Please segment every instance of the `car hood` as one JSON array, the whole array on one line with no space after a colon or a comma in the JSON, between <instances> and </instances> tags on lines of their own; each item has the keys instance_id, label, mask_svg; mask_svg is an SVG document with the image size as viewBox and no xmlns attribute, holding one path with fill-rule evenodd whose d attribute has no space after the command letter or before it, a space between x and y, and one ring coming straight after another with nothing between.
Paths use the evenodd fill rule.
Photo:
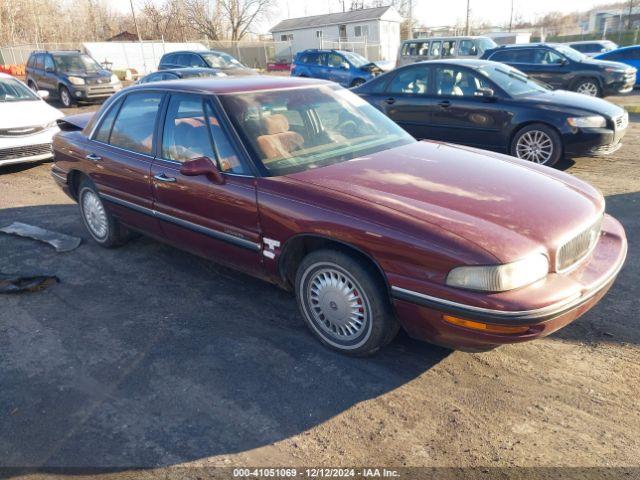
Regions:
<instances>
[{"instance_id":1,"label":"car hood","mask_svg":"<svg viewBox=\"0 0 640 480\"><path fill-rule=\"evenodd\" d=\"M520 99L530 101L539 105L546 105L560 107L566 107L570 109L576 108L612 118L616 118L624 113L624 109L617 105L602 99L574 92L558 90L536 93L520 97Z\"/></svg>"},{"instance_id":2,"label":"car hood","mask_svg":"<svg viewBox=\"0 0 640 480\"><path fill-rule=\"evenodd\" d=\"M596 189L570 175L503 155L435 142L418 142L329 166L288 175L292 179L313 184L328 191L332 190L383 206L428 224L433 228L444 229L477 245L502 262L513 261L535 251L545 251L551 255L565 241L570 233L574 234L596 221L604 208L604 199Z\"/></svg>"},{"instance_id":3,"label":"car hood","mask_svg":"<svg viewBox=\"0 0 640 480\"><path fill-rule=\"evenodd\" d=\"M592 65L596 65L602 67L607 67L614 68L622 70L635 70L635 68L623 63L619 62L603 60L598 59L594 58L585 58L581 63Z\"/></svg>"},{"instance_id":4,"label":"car hood","mask_svg":"<svg viewBox=\"0 0 640 480\"><path fill-rule=\"evenodd\" d=\"M31 126L45 125L59 118L63 117L63 113L52 107L42 100L30 100L32 101L9 102L0 102L0 129L17 128Z\"/></svg>"}]
</instances>

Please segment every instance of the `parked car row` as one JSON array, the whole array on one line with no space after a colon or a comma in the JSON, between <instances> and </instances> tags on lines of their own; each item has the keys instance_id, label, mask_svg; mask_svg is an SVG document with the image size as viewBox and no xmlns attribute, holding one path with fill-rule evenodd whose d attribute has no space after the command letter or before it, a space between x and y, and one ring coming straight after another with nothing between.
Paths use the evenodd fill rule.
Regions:
<instances>
[{"instance_id":1,"label":"parked car row","mask_svg":"<svg viewBox=\"0 0 640 480\"><path fill-rule=\"evenodd\" d=\"M627 244L623 227L605 212L605 199L595 188L573 176L508 156L450 144L420 142L363 98L333 82L314 79L253 76L240 79L230 76L139 84L115 93L97 113L65 117L54 140L55 162L51 174L60 187L78 203L80 216L91 238L106 248L124 244L133 230L261 278L295 293L301 316L317 339L328 347L349 355L372 354L391 341L401 327L415 338L458 349L476 351L547 336L592 309L612 285L626 258ZM492 107L498 101L508 113L517 96L541 96L551 112L559 110L553 98L579 97L586 107L561 118L586 143L594 130L607 134L599 119L614 120L618 111L595 115L589 108L609 106L606 102L569 92L548 92L510 67L492 62L460 60L412 64L378 77L355 90L366 98L393 98L392 107L422 91L437 99L430 116L438 122L449 117L450 129L464 132L466 117L472 117L488 133L501 126L513 130L518 127ZM539 128L523 134L517 148L544 149L549 145L538 136L550 130ZM404 127L412 124L411 107L406 107ZM467 111L466 101L474 101L477 108ZM515 111L516 116L536 113Z\"/></svg>"}]
</instances>

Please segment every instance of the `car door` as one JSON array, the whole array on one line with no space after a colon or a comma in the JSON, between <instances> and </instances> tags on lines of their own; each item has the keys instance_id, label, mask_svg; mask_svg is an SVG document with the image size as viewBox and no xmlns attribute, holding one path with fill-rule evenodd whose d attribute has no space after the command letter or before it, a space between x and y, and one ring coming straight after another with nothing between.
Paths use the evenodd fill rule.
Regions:
<instances>
[{"instance_id":1,"label":"car door","mask_svg":"<svg viewBox=\"0 0 640 480\"><path fill-rule=\"evenodd\" d=\"M327 72L328 74L327 79L346 87L350 86L351 80L350 64L343 56L334 52L328 53L328 67Z\"/></svg>"},{"instance_id":2,"label":"car door","mask_svg":"<svg viewBox=\"0 0 640 480\"><path fill-rule=\"evenodd\" d=\"M48 54L43 54L43 67L41 79L39 84L39 88L47 90L53 92L57 90L57 83L56 67L52 56Z\"/></svg>"},{"instance_id":3,"label":"car door","mask_svg":"<svg viewBox=\"0 0 640 480\"><path fill-rule=\"evenodd\" d=\"M221 125L218 112L210 99L196 94L171 94L159 131L158 155L152 166L153 191L155 200L154 209L161 222L163 233L167 241L179 247L254 274L259 274L262 267L260 252L261 239L258 218L255 181L247 167L240 159L226 129ZM224 183L219 183L206 175L189 176L181 173L182 166L188 161L203 157L214 163L221 173Z\"/></svg>"},{"instance_id":4,"label":"car door","mask_svg":"<svg viewBox=\"0 0 640 480\"><path fill-rule=\"evenodd\" d=\"M570 60L554 50L542 47L533 49L533 56L531 64L527 68L527 72L531 77L548 84L555 89L566 88L570 82L572 73L570 66Z\"/></svg>"},{"instance_id":5,"label":"car door","mask_svg":"<svg viewBox=\"0 0 640 480\"><path fill-rule=\"evenodd\" d=\"M47 81L44 78L44 54L36 54L34 63L33 72L32 76L36 83L37 89L46 89L40 85Z\"/></svg>"},{"instance_id":6,"label":"car door","mask_svg":"<svg viewBox=\"0 0 640 480\"><path fill-rule=\"evenodd\" d=\"M367 93L367 100L393 120L412 136L418 139L432 138L430 114L434 103L433 96L429 95L429 87L431 83L431 67L424 63L419 63L406 66L399 69L381 92Z\"/></svg>"},{"instance_id":7,"label":"car door","mask_svg":"<svg viewBox=\"0 0 640 480\"><path fill-rule=\"evenodd\" d=\"M84 154L92 167L90 175L108 209L125 223L152 236L160 237L159 221L153 216L153 199L150 176L154 153L154 141L155 129L164 95L156 92L132 92L109 105L99 120L95 129L87 140Z\"/></svg>"},{"instance_id":8,"label":"car door","mask_svg":"<svg viewBox=\"0 0 640 480\"><path fill-rule=\"evenodd\" d=\"M431 114L430 138L458 144L469 145L490 149L503 150L506 143L505 134L510 118L510 113L506 111L497 96L497 87L485 77L478 74L471 69L456 65L435 65L434 70L434 90L436 101Z\"/></svg>"}]
</instances>

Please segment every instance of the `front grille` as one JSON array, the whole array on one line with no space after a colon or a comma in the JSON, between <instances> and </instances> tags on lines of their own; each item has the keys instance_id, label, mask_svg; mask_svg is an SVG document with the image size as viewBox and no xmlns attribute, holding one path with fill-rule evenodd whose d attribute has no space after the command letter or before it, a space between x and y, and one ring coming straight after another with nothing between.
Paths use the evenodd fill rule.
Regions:
<instances>
[{"instance_id":1,"label":"front grille","mask_svg":"<svg viewBox=\"0 0 640 480\"><path fill-rule=\"evenodd\" d=\"M556 256L556 271L563 271L570 268L589 253L596 244L600 235L603 217L601 216L596 222L562 245L558 250Z\"/></svg>"},{"instance_id":2,"label":"front grille","mask_svg":"<svg viewBox=\"0 0 640 480\"><path fill-rule=\"evenodd\" d=\"M48 154L52 154L52 145L50 144L44 144L23 146L4 149L0 149L0 161L4 160L13 159L25 158Z\"/></svg>"},{"instance_id":3,"label":"front grille","mask_svg":"<svg viewBox=\"0 0 640 480\"><path fill-rule=\"evenodd\" d=\"M99 96L110 95L116 92L113 86L109 84L105 85L95 86L90 86L87 90L87 97L95 96Z\"/></svg>"},{"instance_id":4,"label":"front grille","mask_svg":"<svg viewBox=\"0 0 640 480\"><path fill-rule=\"evenodd\" d=\"M0 129L0 137L16 137L32 135L40 132L44 130L44 126L40 125L42 126L38 126L18 127L12 128Z\"/></svg>"},{"instance_id":5,"label":"front grille","mask_svg":"<svg viewBox=\"0 0 640 480\"><path fill-rule=\"evenodd\" d=\"M86 79L86 83L89 85L105 85L110 84L111 80L109 76L104 78L92 78Z\"/></svg>"}]
</instances>

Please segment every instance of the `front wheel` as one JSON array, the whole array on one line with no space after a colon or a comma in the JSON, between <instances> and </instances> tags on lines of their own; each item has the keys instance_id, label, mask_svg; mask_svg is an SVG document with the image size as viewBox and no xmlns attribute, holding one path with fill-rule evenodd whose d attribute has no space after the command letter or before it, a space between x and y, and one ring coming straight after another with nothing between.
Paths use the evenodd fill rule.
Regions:
<instances>
[{"instance_id":1,"label":"front wheel","mask_svg":"<svg viewBox=\"0 0 640 480\"><path fill-rule=\"evenodd\" d=\"M510 150L512 156L529 161L550 167L554 165L560 160L562 153L562 144L559 134L552 128L543 124L533 124L525 127L516 133L513 139Z\"/></svg>"},{"instance_id":2,"label":"front wheel","mask_svg":"<svg viewBox=\"0 0 640 480\"><path fill-rule=\"evenodd\" d=\"M373 267L347 254L334 250L320 250L311 253L304 258L298 269L296 277L296 296L299 308L310 330L324 345L346 354L359 356L372 354L391 341L397 333L399 326L394 316L386 289Z\"/></svg>"},{"instance_id":3,"label":"front wheel","mask_svg":"<svg viewBox=\"0 0 640 480\"><path fill-rule=\"evenodd\" d=\"M574 90L578 93L594 97L602 97L602 90L597 80L593 79L584 79L578 81L575 85Z\"/></svg>"},{"instance_id":4,"label":"front wheel","mask_svg":"<svg viewBox=\"0 0 640 480\"><path fill-rule=\"evenodd\" d=\"M72 97L67 87L63 86L61 86L59 90L59 97L62 104L65 108L69 108L73 106L74 102Z\"/></svg>"}]
</instances>

